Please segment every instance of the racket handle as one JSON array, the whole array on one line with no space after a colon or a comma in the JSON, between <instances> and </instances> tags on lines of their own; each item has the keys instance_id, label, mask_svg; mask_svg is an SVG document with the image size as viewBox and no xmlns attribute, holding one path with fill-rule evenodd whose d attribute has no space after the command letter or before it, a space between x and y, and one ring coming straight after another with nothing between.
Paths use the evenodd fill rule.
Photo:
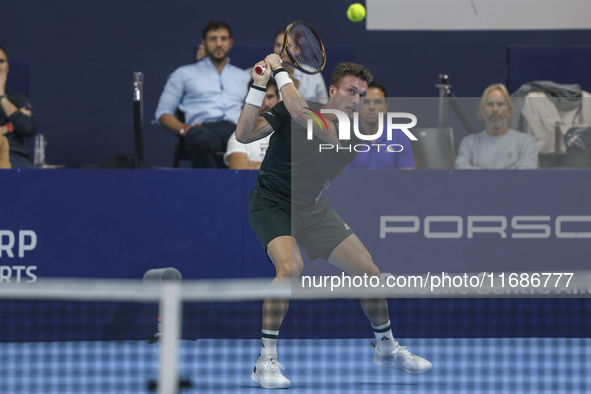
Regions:
<instances>
[{"instance_id":1,"label":"racket handle","mask_svg":"<svg viewBox=\"0 0 591 394\"><path fill-rule=\"evenodd\" d=\"M261 75L265 72L266 68L266 67L258 65L256 67L255 65L255 70L256 74Z\"/></svg>"}]
</instances>

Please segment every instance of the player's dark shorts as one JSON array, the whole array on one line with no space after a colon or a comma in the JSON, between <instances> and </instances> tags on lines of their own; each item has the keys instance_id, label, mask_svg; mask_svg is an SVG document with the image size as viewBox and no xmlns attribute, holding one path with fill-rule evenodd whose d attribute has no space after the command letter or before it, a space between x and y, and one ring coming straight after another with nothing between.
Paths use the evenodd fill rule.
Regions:
<instances>
[{"instance_id":1,"label":"player's dark shorts","mask_svg":"<svg viewBox=\"0 0 591 394\"><path fill-rule=\"evenodd\" d=\"M266 252L268 243L279 236L294 236L299 246L303 248L310 259L314 260L321 257L327 261L333 251L341 242L354 233L344 221L330 208L330 198L320 198L317 203L306 209L294 209L292 214L290 205L283 204L264 198L254 191L249 194L249 216L250 224Z\"/></svg>"}]
</instances>

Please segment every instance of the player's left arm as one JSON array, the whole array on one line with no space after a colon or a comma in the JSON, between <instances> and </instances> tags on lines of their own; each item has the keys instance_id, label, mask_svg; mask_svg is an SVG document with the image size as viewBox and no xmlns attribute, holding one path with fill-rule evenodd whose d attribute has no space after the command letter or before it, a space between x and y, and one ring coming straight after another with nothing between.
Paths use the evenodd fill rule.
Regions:
<instances>
[{"instance_id":1,"label":"player's left arm","mask_svg":"<svg viewBox=\"0 0 591 394\"><path fill-rule=\"evenodd\" d=\"M246 103L242 110L237 124L236 133L236 139L240 142L244 144L253 142L266 137L272 133L273 129L266 119L258 114L258 107Z\"/></svg>"}]
</instances>

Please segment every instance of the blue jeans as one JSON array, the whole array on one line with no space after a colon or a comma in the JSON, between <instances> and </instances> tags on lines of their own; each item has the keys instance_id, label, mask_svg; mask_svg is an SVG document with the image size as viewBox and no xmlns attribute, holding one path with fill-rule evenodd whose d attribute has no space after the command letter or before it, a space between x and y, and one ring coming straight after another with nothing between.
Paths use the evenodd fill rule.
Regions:
<instances>
[{"instance_id":1,"label":"blue jeans","mask_svg":"<svg viewBox=\"0 0 591 394\"><path fill-rule=\"evenodd\" d=\"M219 122L205 123L200 126L196 126L189 129L185 137L184 146L185 152L190 154L192 164L192 168L218 168L215 158L215 152L225 152L227 147L227 142L232 133L236 130L236 125L228 121L217 121Z\"/></svg>"}]
</instances>

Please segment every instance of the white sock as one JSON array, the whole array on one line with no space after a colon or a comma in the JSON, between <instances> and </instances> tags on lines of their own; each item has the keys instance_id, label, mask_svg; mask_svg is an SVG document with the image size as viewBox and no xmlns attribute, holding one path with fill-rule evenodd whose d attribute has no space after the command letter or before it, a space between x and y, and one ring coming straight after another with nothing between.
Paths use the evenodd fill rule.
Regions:
<instances>
[{"instance_id":1,"label":"white sock","mask_svg":"<svg viewBox=\"0 0 591 394\"><path fill-rule=\"evenodd\" d=\"M266 330L264 328L262 331L262 345L260 357L263 360L271 358L277 360L277 342L279 331Z\"/></svg>"},{"instance_id":2,"label":"white sock","mask_svg":"<svg viewBox=\"0 0 591 394\"><path fill-rule=\"evenodd\" d=\"M386 324L378 326L372 326L376 340L376 344L382 353L389 353L395 350L395 340L393 337L389 320Z\"/></svg>"}]
</instances>

